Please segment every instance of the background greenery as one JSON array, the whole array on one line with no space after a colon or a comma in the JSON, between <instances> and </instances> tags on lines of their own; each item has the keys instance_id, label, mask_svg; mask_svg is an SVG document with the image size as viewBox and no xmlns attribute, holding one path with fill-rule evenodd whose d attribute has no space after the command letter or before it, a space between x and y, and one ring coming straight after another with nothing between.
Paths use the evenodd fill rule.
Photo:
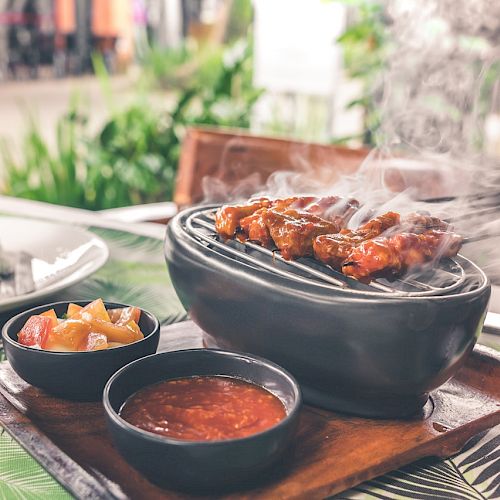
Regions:
<instances>
[{"instance_id":1,"label":"background greenery","mask_svg":"<svg viewBox=\"0 0 500 500\"><path fill-rule=\"evenodd\" d=\"M134 102L124 109L113 104L113 96L103 61L95 57L94 67L109 103L110 119L95 133L89 131L89 110L75 97L70 104L67 113L59 119L55 132L57 139L55 148L49 147L36 121L31 116L20 152L13 152L6 142L0 143L0 160L4 165L3 194L70 206L97 210L172 199L181 141L189 125L206 125L248 128L253 108L262 92L252 85L252 42L250 34L253 12L250 0L233 0L223 45L189 40L177 50L150 47L140 62L141 75L136 85ZM381 66L381 49L384 43L381 8L376 0L340 0L353 5L356 13L350 26L340 40L345 52L346 67L350 77L364 80L363 94L348 106L362 106L365 111L366 132L363 140L369 144L377 120L369 93L371 84ZM287 130L286 126L275 122L273 130ZM334 142L341 142L346 138L337 138Z\"/></svg>"},{"instance_id":2,"label":"background greenery","mask_svg":"<svg viewBox=\"0 0 500 500\"><path fill-rule=\"evenodd\" d=\"M14 154L6 143L0 144L0 161L4 165L3 192L9 195L96 210L149 202L166 201L172 198L181 142L188 125L206 125L248 128L255 103L263 92L252 85L252 41L249 35L253 14L250 0L233 0L224 45L189 40L177 50L152 48L140 60L141 75L136 84L134 102L124 109L113 105L113 97L103 62L97 58L93 62L109 102L110 118L96 133L89 133L89 110L76 98L71 102L67 113L60 119L56 129L57 148L49 148L35 120L31 118L20 154ZM377 92L385 62L390 57L391 45L387 29L389 23L381 0L323 0L342 2L348 6L348 27L337 41L342 47L345 71L349 79L361 82L359 95L347 104L347 108L362 108L363 126L359 136L320 138L326 142L374 145L380 132L379 96ZM310 100L305 127L292 133L289 124L277 115L271 119L265 132L296 137L303 140L318 141L318 130L325 130L325 102ZM489 68L484 79L478 111L479 118L484 118L499 69L498 61ZM477 140L479 148L484 134L479 134Z\"/></svg>"},{"instance_id":3,"label":"background greenery","mask_svg":"<svg viewBox=\"0 0 500 500\"><path fill-rule=\"evenodd\" d=\"M355 99L347 103L347 108L361 107L363 114L363 122L362 143L368 146L374 145L374 137L379 127L379 118L373 92L384 66L384 62L387 52L388 41L383 6L379 0L340 0L352 8L351 13L353 18L345 31L337 40L343 49L344 65L347 76L362 83L362 90L360 95ZM344 142L344 138L335 138L334 142Z\"/></svg>"},{"instance_id":4,"label":"background greenery","mask_svg":"<svg viewBox=\"0 0 500 500\"><path fill-rule=\"evenodd\" d=\"M109 94L111 117L95 135L88 132L88 112L76 97L72 102L69 110L57 123L57 145L54 151L48 147L36 122L32 118L23 142L22 155L15 156L6 143L2 143L0 151L5 170L4 193L14 196L96 210L149 202L170 200L172 197L181 141L187 126L198 124L248 128L252 108L261 92L252 87L251 44L240 41L224 49L200 49L184 47L166 57L152 49L144 66L143 77L139 84L135 102L122 111L113 111L112 96ZM163 101L159 107L149 96L154 89L165 84L162 74L184 79L174 94L174 104L167 108ZM108 80L102 61L96 58L94 64L105 93L110 94Z\"/></svg>"}]
</instances>

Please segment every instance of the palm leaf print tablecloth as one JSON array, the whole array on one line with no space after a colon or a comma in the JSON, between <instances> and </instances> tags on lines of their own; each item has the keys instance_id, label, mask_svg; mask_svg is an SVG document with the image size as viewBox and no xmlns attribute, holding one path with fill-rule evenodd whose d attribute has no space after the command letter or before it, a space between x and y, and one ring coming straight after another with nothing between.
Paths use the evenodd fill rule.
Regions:
<instances>
[{"instance_id":1,"label":"palm leaf print tablecloth","mask_svg":"<svg viewBox=\"0 0 500 500\"><path fill-rule=\"evenodd\" d=\"M347 499L489 499L500 498L500 425L488 432L482 433L471 440L460 454L448 460L427 459L365 483L335 497ZM110 249L110 259L104 267L91 277L54 298L64 300L73 299L90 300L100 296L106 300L135 304L156 314L163 325L186 319L186 314L179 301L171 284L164 260L161 240L110 229L90 228L106 241ZM5 432L0 430L0 499L15 499L58 500L72 497L58 483Z\"/></svg>"}]
</instances>

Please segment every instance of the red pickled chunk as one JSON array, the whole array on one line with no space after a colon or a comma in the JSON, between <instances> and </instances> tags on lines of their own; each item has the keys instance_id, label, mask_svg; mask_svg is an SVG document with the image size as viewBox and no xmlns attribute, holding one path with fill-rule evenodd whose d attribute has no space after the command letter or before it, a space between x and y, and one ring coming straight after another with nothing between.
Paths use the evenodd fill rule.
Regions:
<instances>
[{"instance_id":1,"label":"red pickled chunk","mask_svg":"<svg viewBox=\"0 0 500 500\"><path fill-rule=\"evenodd\" d=\"M18 335L18 342L23 345L43 349L46 347L48 336L52 329L52 318L48 316L38 315L32 315L27 321Z\"/></svg>"}]
</instances>

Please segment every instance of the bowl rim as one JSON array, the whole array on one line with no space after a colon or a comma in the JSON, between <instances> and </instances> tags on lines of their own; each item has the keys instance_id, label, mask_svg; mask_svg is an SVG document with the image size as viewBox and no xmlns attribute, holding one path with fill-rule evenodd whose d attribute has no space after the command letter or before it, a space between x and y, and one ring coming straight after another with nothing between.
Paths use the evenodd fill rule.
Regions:
<instances>
[{"instance_id":1,"label":"bowl rim","mask_svg":"<svg viewBox=\"0 0 500 500\"><path fill-rule=\"evenodd\" d=\"M74 303L84 303L89 304L94 300L64 300L40 305L21 312L12 317L3 325L1 333L2 340L6 343L17 349L32 352L42 353L43 355L66 356L88 356L92 355L97 356L107 355L111 352L129 348L132 348L148 339L160 330L160 323L157 317L149 311L137 306L132 306L128 304L103 300L104 305L118 306L111 308L132 307L137 307L144 313L150 317L153 321L153 327L151 331L141 339L128 344L116 347L93 351L54 351L34 348L29 346L25 346L12 338L8 333L11 328L13 323L21 316L30 314L33 315L33 311L47 307L48 310L60 305Z\"/></svg>"},{"instance_id":2,"label":"bowl rim","mask_svg":"<svg viewBox=\"0 0 500 500\"><path fill-rule=\"evenodd\" d=\"M206 348L188 349L156 353L134 360L118 370L110 377L105 386L102 399L104 409L108 417L123 430L131 431L138 437L158 444L189 447L202 446L225 446L229 444L247 443L254 439L271 433L290 424L299 413L303 402L302 392L299 384L290 372L279 365L265 358L239 351ZM285 378L294 390L295 398L291 409L282 420L271 427L260 432L252 434L246 437L204 441L197 441L177 439L143 430L135 426L124 419L114 410L109 399L109 395L112 384L132 366L155 356L161 357L184 352L186 356L199 352L211 353L216 356L225 356L237 358L244 358L259 362L260 365L264 365L272 369ZM272 391L248 379L239 378L267 390L277 397ZM174 380L174 378L167 378L164 380Z\"/></svg>"}]
</instances>

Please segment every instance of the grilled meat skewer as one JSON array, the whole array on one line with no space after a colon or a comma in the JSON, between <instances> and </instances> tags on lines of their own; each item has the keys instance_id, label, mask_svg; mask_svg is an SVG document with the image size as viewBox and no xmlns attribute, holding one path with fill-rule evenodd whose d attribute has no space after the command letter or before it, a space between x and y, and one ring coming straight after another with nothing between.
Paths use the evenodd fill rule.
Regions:
<instances>
[{"instance_id":1,"label":"grilled meat skewer","mask_svg":"<svg viewBox=\"0 0 500 500\"><path fill-rule=\"evenodd\" d=\"M252 214L240 220L240 231L237 238L243 241L248 240L260 243L263 246L268 247L272 246L273 242L270 234L263 217L268 208L272 208L278 211L283 211L289 208L305 210L305 208L311 206L319 199L315 197L291 197L284 199L279 199L272 201L268 207L262 208L256 211Z\"/></svg>"},{"instance_id":2,"label":"grilled meat skewer","mask_svg":"<svg viewBox=\"0 0 500 500\"><path fill-rule=\"evenodd\" d=\"M225 205L218 209L215 218L215 226L218 233L224 238L228 239L234 237L240 225L240 220L252 214L261 208L271 206L272 202L269 198L264 197L262 198L254 199L243 205Z\"/></svg>"},{"instance_id":3,"label":"grilled meat skewer","mask_svg":"<svg viewBox=\"0 0 500 500\"><path fill-rule=\"evenodd\" d=\"M329 234L318 236L313 242L313 249L315 258L335 268L339 269L344 261L349 255L354 247L371 238L379 236L390 228L400 224L400 215L394 212L389 212L369 221L355 230L350 230L344 229L338 234Z\"/></svg>"},{"instance_id":4,"label":"grilled meat skewer","mask_svg":"<svg viewBox=\"0 0 500 500\"><path fill-rule=\"evenodd\" d=\"M289 209L296 211L295 217L298 218L300 214L310 214L337 225L336 232L343 228L352 215L359 209L359 201L352 199L344 199L334 196L321 198L311 197L290 198L283 200L277 200L272 207L258 210L251 215L240 220L241 231L239 238L243 240L247 239L252 241L257 242L266 247L272 246L273 240L268 226L269 222L274 220L275 216L268 213L271 209L275 215L278 212L283 212ZM308 248L307 255L312 254L312 248ZM295 235L299 234L297 232L295 227ZM281 247L274 241L277 247Z\"/></svg>"},{"instance_id":5,"label":"grilled meat skewer","mask_svg":"<svg viewBox=\"0 0 500 500\"><path fill-rule=\"evenodd\" d=\"M339 221L334 222L325 220L313 214L290 209L284 211L280 211L273 209L268 209L262 216L262 220L269 232L270 237L285 259L289 259L312 255L313 253L313 239L318 235L338 232L341 226Z\"/></svg>"},{"instance_id":6,"label":"grilled meat skewer","mask_svg":"<svg viewBox=\"0 0 500 500\"><path fill-rule=\"evenodd\" d=\"M241 222L246 219L245 227L257 218L252 217L254 213L258 212L264 208L274 207L280 210L286 209L290 207L295 208L303 208L316 202L319 198L310 196L311 197L292 197L281 199L272 200L266 197L250 199L247 204L237 205L225 205L217 210L215 224L216 229L219 234L226 238L232 238L241 227Z\"/></svg>"},{"instance_id":7,"label":"grilled meat skewer","mask_svg":"<svg viewBox=\"0 0 500 500\"><path fill-rule=\"evenodd\" d=\"M419 234L432 229L445 231L449 226L439 218L416 213L407 215L401 221L400 214L393 212L387 212L387 213L372 219L355 230L342 229L339 234L322 235L316 238L313 243L315 257L319 260L339 270L346 258L347 259L353 248L368 240L380 236L388 230L402 232L415 233Z\"/></svg>"},{"instance_id":8,"label":"grilled meat skewer","mask_svg":"<svg viewBox=\"0 0 500 500\"><path fill-rule=\"evenodd\" d=\"M415 265L424 263L443 256L455 255L460 247L462 240L457 234L446 232L448 224L433 216L421 214L410 214L402 218L396 212L388 212L370 220L354 230L345 227L350 218L360 207L359 201L332 196L326 197L298 196L272 200L267 197L252 199L246 204L220 207L216 215L216 230L224 238L237 238L242 241L250 240L268 248L277 247L286 260L312 255L317 259L341 271L346 275L366 281L372 277L383 273L397 274Z\"/></svg>"},{"instance_id":9,"label":"grilled meat skewer","mask_svg":"<svg viewBox=\"0 0 500 500\"><path fill-rule=\"evenodd\" d=\"M344 227L349 219L359 207L359 202L353 199L345 199L335 196L321 197L305 196L272 200L265 198L250 200L247 205L225 206L218 210L216 216L216 230L223 238L230 238L235 236L242 241L249 240L257 242L266 247L275 246L282 251L285 258L295 258L307 255L312 255L312 238L320 234L337 232ZM279 228L279 220L283 223L283 227Z\"/></svg>"},{"instance_id":10,"label":"grilled meat skewer","mask_svg":"<svg viewBox=\"0 0 500 500\"><path fill-rule=\"evenodd\" d=\"M368 240L355 247L342 265L342 272L346 275L364 281L374 276L385 274L397 275L412 267L444 257L454 257L458 252L462 243L462 237L455 233L435 230L430 230L420 234L409 233L405 232L388 237L382 237Z\"/></svg>"},{"instance_id":11,"label":"grilled meat skewer","mask_svg":"<svg viewBox=\"0 0 500 500\"><path fill-rule=\"evenodd\" d=\"M402 221L402 224L405 232L423 233L428 230L432 230L445 231L449 229L449 224L437 217L434 217L426 214L414 213L406 215Z\"/></svg>"}]
</instances>

